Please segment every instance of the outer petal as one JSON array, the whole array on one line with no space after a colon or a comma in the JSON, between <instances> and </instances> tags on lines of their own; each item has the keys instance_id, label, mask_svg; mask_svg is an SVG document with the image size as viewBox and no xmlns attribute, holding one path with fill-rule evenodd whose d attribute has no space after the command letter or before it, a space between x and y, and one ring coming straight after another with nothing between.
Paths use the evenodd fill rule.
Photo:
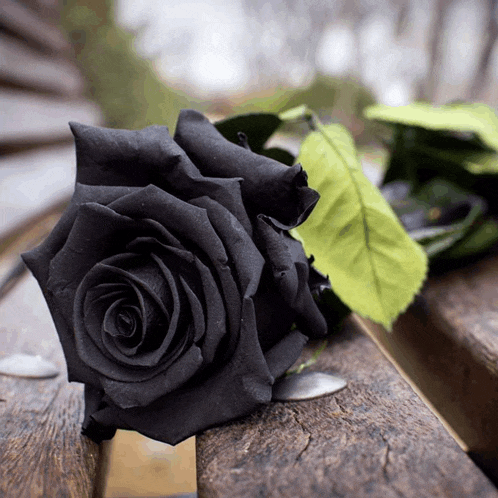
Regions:
<instances>
[{"instance_id":1,"label":"outer petal","mask_svg":"<svg viewBox=\"0 0 498 498\"><path fill-rule=\"evenodd\" d=\"M208 195L231 211L236 216L250 234L251 226L240 196L240 179L232 175L228 178L204 178L185 153L173 140L165 126L153 126L137 131L109 129L84 125L70 122L71 129L75 137L77 156L77 182L88 185L105 186L127 186L144 187L150 184L156 185L184 200L204 195Z\"/></svg>"},{"instance_id":2,"label":"outer petal","mask_svg":"<svg viewBox=\"0 0 498 498\"><path fill-rule=\"evenodd\" d=\"M72 313L72 308L65 310L59 301L47 287L49 276L50 263L64 245L71 230L77 215L80 205L88 201L106 204L125 194L133 191L133 189L126 187L115 188L76 186L75 192L69 206L52 232L42 244L33 250L22 255L24 261L37 280L46 300L55 324L65 354L69 380L88 383L99 386L99 382L94 371L84 364L76 353L73 336L73 328L70 317Z\"/></svg>"},{"instance_id":3,"label":"outer petal","mask_svg":"<svg viewBox=\"0 0 498 498\"><path fill-rule=\"evenodd\" d=\"M304 346L309 338L297 330L293 330L286 335L282 340L265 353L265 358L271 373L273 377L277 378L284 374L295 362L299 358Z\"/></svg>"},{"instance_id":4,"label":"outer petal","mask_svg":"<svg viewBox=\"0 0 498 498\"><path fill-rule=\"evenodd\" d=\"M309 278L309 262L305 255L302 244L276 228L269 217L259 216L256 223L255 232L259 247L269 263L277 290L283 300L296 314L296 321L303 332L310 337L323 337L327 332L327 324L311 294Z\"/></svg>"},{"instance_id":5,"label":"outer petal","mask_svg":"<svg viewBox=\"0 0 498 498\"><path fill-rule=\"evenodd\" d=\"M270 402L273 379L259 345L256 328L254 309L251 299L245 298L243 304L240 340L231 360L226 365L216 365L217 369L212 375L194 379L183 388L159 399L145 408L119 409L108 400L107 408L102 405L85 418L84 433L96 440L114 427L136 430L149 437L171 444L175 444L190 436L215 425L247 415L259 407Z\"/></svg>"},{"instance_id":6,"label":"outer petal","mask_svg":"<svg viewBox=\"0 0 498 498\"><path fill-rule=\"evenodd\" d=\"M165 172L180 169L190 176L200 176L197 170L188 159L185 154L170 137L167 126L152 126L139 131L120 130L89 126L76 123L69 123L75 137L77 160L77 182L90 185L111 186L145 186L163 181L162 177Z\"/></svg>"},{"instance_id":7,"label":"outer petal","mask_svg":"<svg viewBox=\"0 0 498 498\"><path fill-rule=\"evenodd\" d=\"M43 290L49 278L49 263L63 247L71 230L81 205L87 203L95 203L106 205L112 202L122 196L133 192L138 189L127 187L107 187L91 186L76 184L75 191L71 200L70 204L53 230L43 243L31 251L23 254L22 256L30 270L33 272Z\"/></svg>"},{"instance_id":8,"label":"outer petal","mask_svg":"<svg viewBox=\"0 0 498 498\"><path fill-rule=\"evenodd\" d=\"M253 241L235 217L229 212L213 200L207 197L202 197L191 201L192 204L205 209L212 225L223 243L229 259L232 263L237 276L235 278L240 288L243 295L252 295L256 292L264 262L264 260Z\"/></svg>"},{"instance_id":9,"label":"outer petal","mask_svg":"<svg viewBox=\"0 0 498 498\"><path fill-rule=\"evenodd\" d=\"M263 213L276 219L282 227L288 228L293 227L303 222L311 212L319 197L317 192L307 187L307 177L300 165L289 167L269 158L254 153L244 148L227 141L203 115L193 110L184 110L180 112L174 140L180 145L204 176L227 178L243 177L242 190L244 201L253 214Z\"/></svg>"}]
</instances>

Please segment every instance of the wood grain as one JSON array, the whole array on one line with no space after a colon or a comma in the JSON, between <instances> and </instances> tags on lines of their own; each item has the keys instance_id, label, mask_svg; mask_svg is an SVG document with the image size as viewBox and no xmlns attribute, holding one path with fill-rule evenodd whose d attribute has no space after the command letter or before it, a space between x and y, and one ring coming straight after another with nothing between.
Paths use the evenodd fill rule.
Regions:
<instances>
[{"instance_id":1,"label":"wood grain","mask_svg":"<svg viewBox=\"0 0 498 498\"><path fill-rule=\"evenodd\" d=\"M52 497L90 498L102 484L99 475L99 466L104 456L105 446L100 447L80 434L84 406L82 385L69 384L66 379L65 364L61 348L49 313L34 277L27 276L0 304L0 356L15 353L38 354L56 364L60 370L60 375L54 379L36 380L0 376L0 472L0 496L21 498Z\"/></svg>"},{"instance_id":2,"label":"wood grain","mask_svg":"<svg viewBox=\"0 0 498 498\"><path fill-rule=\"evenodd\" d=\"M477 263L430 279L420 299L395 323L393 333L389 334L382 328L371 324L367 325L369 332L441 416L453 429L471 454L498 484L498 256L491 256Z\"/></svg>"},{"instance_id":3,"label":"wood grain","mask_svg":"<svg viewBox=\"0 0 498 498\"><path fill-rule=\"evenodd\" d=\"M438 420L409 387L370 339L362 334L353 322L349 322L341 333L320 357L313 369L339 374L348 381L348 388L331 396L304 402L274 403L249 418L207 431L197 438L198 493L201 498L224 497L362 497L498 497L498 491L448 434Z\"/></svg>"}]
</instances>

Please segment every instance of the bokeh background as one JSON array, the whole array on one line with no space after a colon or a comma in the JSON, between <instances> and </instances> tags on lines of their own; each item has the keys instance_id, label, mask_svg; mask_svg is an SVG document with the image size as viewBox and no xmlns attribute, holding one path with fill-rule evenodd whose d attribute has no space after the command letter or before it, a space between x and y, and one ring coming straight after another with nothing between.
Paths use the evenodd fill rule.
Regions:
<instances>
[{"instance_id":1,"label":"bokeh background","mask_svg":"<svg viewBox=\"0 0 498 498\"><path fill-rule=\"evenodd\" d=\"M317 108L339 106L347 117L360 110L371 98L390 105L404 105L417 98L442 103L450 100L473 98L495 104L497 99L498 57L496 18L498 14L495 0L237 0L223 1L121 0L84 3L70 0L65 2L62 22L77 50L77 56L91 82L95 98L107 102L106 111L120 103L121 115L113 108L117 121L140 110L145 119L174 121L175 111L188 101L192 106L219 112L237 112L262 108L281 109L304 88L328 88L319 94L308 92L305 98L316 97L312 102ZM363 87L355 102L338 94L343 84ZM172 90L172 96L159 91L153 81L157 78ZM129 49L136 55L135 65L126 60ZM154 76L142 71L147 66ZM105 69L105 74L97 74L98 68ZM130 94L134 95L136 102L130 101Z\"/></svg>"}]
</instances>

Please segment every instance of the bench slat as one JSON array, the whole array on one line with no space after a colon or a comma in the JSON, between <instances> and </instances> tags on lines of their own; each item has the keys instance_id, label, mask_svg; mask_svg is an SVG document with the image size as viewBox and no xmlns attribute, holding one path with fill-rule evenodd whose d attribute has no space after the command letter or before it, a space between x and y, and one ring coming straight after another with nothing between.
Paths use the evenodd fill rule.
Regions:
<instances>
[{"instance_id":1,"label":"bench slat","mask_svg":"<svg viewBox=\"0 0 498 498\"><path fill-rule=\"evenodd\" d=\"M82 386L78 384L68 384L63 355L48 309L36 282L30 274L0 302L0 356L15 353L37 354L57 365L61 371L57 378L41 380L25 379L0 375L0 459L0 496L24 498L49 497L53 496L81 498L92 497L96 488L102 488L99 470L103 461L106 445L99 446L80 434L84 407Z\"/></svg>"},{"instance_id":2,"label":"bench slat","mask_svg":"<svg viewBox=\"0 0 498 498\"><path fill-rule=\"evenodd\" d=\"M69 95L82 94L84 89L84 81L75 65L64 57L41 54L14 37L0 33L0 80L29 88Z\"/></svg>"},{"instance_id":3,"label":"bench slat","mask_svg":"<svg viewBox=\"0 0 498 498\"><path fill-rule=\"evenodd\" d=\"M430 279L423 293L423 299L418 301L395 323L393 333L389 334L382 328L371 324L367 325L369 332L393 360L423 394L458 435L474 458L487 470L494 480L498 483L498 256L491 256L473 265Z\"/></svg>"},{"instance_id":4,"label":"bench slat","mask_svg":"<svg viewBox=\"0 0 498 498\"><path fill-rule=\"evenodd\" d=\"M371 340L361 333L354 321L350 321L322 354L313 369L336 373L348 380L348 387L332 396L304 402L274 403L248 418L225 426L209 430L197 438L198 493L201 498L258 496L271 497L301 496L306 497L340 496L347 497L465 497L498 497L498 491L461 449L436 418L379 351Z\"/></svg>"},{"instance_id":5,"label":"bench slat","mask_svg":"<svg viewBox=\"0 0 498 498\"><path fill-rule=\"evenodd\" d=\"M101 115L96 106L85 100L68 100L55 97L41 96L18 91L3 89L0 93L0 108L2 112L2 118L0 122L0 146L9 145L29 145L34 143L41 144L64 140L72 141L72 136L67 121L78 121L87 124L101 122Z\"/></svg>"},{"instance_id":6,"label":"bench slat","mask_svg":"<svg viewBox=\"0 0 498 498\"><path fill-rule=\"evenodd\" d=\"M14 230L32 217L43 212L51 206L70 196L74 188L76 154L74 144L67 144L58 146L44 147L21 153L6 155L0 159L0 240L7 234Z\"/></svg>"}]
</instances>

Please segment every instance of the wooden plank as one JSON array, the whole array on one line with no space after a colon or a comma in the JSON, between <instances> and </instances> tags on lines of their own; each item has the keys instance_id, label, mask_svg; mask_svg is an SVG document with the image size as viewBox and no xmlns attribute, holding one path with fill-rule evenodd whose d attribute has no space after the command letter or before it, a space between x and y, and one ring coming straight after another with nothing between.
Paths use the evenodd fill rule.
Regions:
<instances>
[{"instance_id":1,"label":"wooden plank","mask_svg":"<svg viewBox=\"0 0 498 498\"><path fill-rule=\"evenodd\" d=\"M0 26L7 29L11 32L16 34L28 41L34 42L35 45L41 49L56 52L64 52L70 50L70 44L65 38L59 28L55 25L44 21L36 12L14 0L0 0L0 9L1 13L0 20Z\"/></svg>"},{"instance_id":2,"label":"wooden plank","mask_svg":"<svg viewBox=\"0 0 498 498\"><path fill-rule=\"evenodd\" d=\"M430 279L420 299L395 323L392 334L387 333L382 327L367 323L368 331L442 417L451 426L475 460L487 471L494 481L498 482L498 258L496 254L467 267Z\"/></svg>"},{"instance_id":3,"label":"wooden plank","mask_svg":"<svg viewBox=\"0 0 498 498\"><path fill-rule=\"evenodd\" d=\"M43 91L53 92L69 96L74 96L83 92L85 84L83 79L76 66L64 58L41 54L37 52L17 39L4 33L0 33L0 81Z\"/></svg>"},{"instance_id":4,"label":"wooden plank","mask_svg":"<svg viewBox=\"0 0 498 498\"><path fill-rule=\"evenodd\" d=\"M72 140L72 136L67 121L76 121L89 124L94 124L101 121L101 115L96 106L85 100L66 100L62 98L43 96L19 91L3 89L0 93L0 108L2 112L2 118L0 122L0 147L8 145L25 145L34 143L41 144L64 140Z\"/></svg>"},{"instance_id":5,"label":"wooden plank","mask_svg":"<svg viewBox=\"0 0 498 498\"><path fill-rule=\"evenodd\" d=\"M0 356L15 353L37 354L56 364L61 372L58 377L44 380L34 380L0 376L0 485L0 496L22 498L30 498L58 496L76 498L90 498L104 486L98 469L103 470L102 460L105 456L105 445L99 446L80 434L84 407L82 386L78 384L69 384L66 379L64 357L49 313L34 277L28 276L0 304Z\"/></svg>"},{"instance_id":6,"label":"wooden plank","mask_svg":"<svg viewBox=\"0 0 498 498\"><path fill-rule=\"evenodd\" d=\"M42 147L28 152L6 155L0 159L0 240L17 226L23 223L35 214L46 209L72 194L75 178L75 149L73 144L48 147Z\"/></svg>"},{"instance_id":7,"label":"wooden plank","mask_svg":"<svg viewBox=\"0 0 498 498\"><path fill-rule=\"evenodd\" d=\"M258 496L265 497L377 497L388 498L401 496L418 498L451 497L498 497L498 491L459 447L432 413L414 393L368 337L360 333L355 323L350 321L321 356L313 369L338 373L348 381L348 387L332 396L304 402L274 403L248 418L208 431L197 437L198 492L201 498Z\"/></svg>"}]
</instances>

